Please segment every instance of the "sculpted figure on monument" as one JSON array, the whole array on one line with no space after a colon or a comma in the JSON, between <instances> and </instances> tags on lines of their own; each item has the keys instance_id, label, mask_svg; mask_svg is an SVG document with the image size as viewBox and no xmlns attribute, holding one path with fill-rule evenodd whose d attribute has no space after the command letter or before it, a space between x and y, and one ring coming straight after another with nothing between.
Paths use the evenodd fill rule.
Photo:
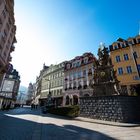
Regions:
<instances>
[{"instance_id":1,"label":"sculpted figure on monument","mask_svg":"<svg viewBox=\"0 0 140 140\"><path fill-rule=\"evenodd\" d=\"M115 87L118 82L118 81L115 75L115 70L114 72L113 66L111 62L111 57L110 59L108 48L107 49L103 43L101 43L99 48L98 51L98 58L97 62L96 62L92 65L94 65L94 78L93 76L94 82L94 91L96 95L113 95L118 94L118 93Z\"/></svg>"}]
</instances>

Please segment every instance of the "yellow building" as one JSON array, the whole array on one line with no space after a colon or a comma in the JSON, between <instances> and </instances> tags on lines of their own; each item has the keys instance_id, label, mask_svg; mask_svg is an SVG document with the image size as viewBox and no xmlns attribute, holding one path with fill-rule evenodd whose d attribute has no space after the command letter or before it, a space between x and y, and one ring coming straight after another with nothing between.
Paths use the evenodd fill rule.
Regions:
<instances>
[{"instance_id":1,"label":"yellow building","mask_svg":"<svg viewBox=\"0 0 140 140\"><path fill-rule=\"evenodd\" d=\"M114 69L116 72L117 79L120 81L120 85L122 93L129 94L129 95L132 94L132 90L131 90L134 85L136 85L140 84L140 35L137 36L133 38L129 38L126 40L120 38L115 42L111 45L109 46L111 59L112 59L112 64L114 65Z\"/></svg>"}]
</instances>

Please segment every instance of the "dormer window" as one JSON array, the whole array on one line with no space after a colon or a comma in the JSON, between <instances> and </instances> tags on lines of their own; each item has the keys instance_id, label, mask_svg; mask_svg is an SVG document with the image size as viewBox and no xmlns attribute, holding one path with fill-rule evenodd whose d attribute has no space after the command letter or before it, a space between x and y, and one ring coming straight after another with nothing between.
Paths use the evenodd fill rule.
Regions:
<instances>
[{"instance_id":1,"label":"dormer window","mask_svg":"<svg viewBox=\"0 0 140 140\"><path fill-rule=\"evenodd\" d=\"M88 62L88 58L86 58L88 57L84 58L84 64L87 64Z\"/></svg>"},{"instance_id":2,"label":"dormer window","mask_svg":"<svg viewBox=\"0 0 140 140\"><path fill-rule=\"evenodd\" d=\"M78 68L81 64L81 62L79 60L76 65L77 65Z\"/></svg>"},{"instance_id":3,"label":"dormer window","mask_svg":"<svg viewBox=\"0 0 140 140\"><path fill-rule=\"evenodd\" d=\"M76 63L75 62L72 64L73 68L77 67L76 66Z\"/></svg>"},{"instance_id":4,"label":"dormer window","mask_svg":"<svg viewBox=\"0 0 140 140\"><path fill-rule=\"evenodd\" d=\"M140 38L137 38L137 43L140 43Z\"/></svg>"},{"instance_id":5,"label":"dormer window","mask_svg":"<svg viewBox=\"0 0 140 140\"><path fill-rule=\"evenodd\" d=\"M125 48L126 46L125 42L124 44L123 42L121 45L122 48Z\"/></svg>"},{"instance_id":6,"label":"dormer window","mask_svg":"<svg viewBox=\"0 0 140 140\"><path fill-rule=\"evenodd\" d=\"M117 44L113 46L114 50L118 49L118 45Z\"/></svg>"},{"instance_id":7,"label":"dormer window","mask_svg":"<svg viewBox=\"0 0 140 140\"><path fill-rule=\"evenodd\" d=\"M67 69L70 69L70 64L67 64Z\"/></svg>"},{"instance_id":8,"label":"dormer window","mask_svg":"<svg viewBox=\"0 0 140 140\"><path fill-rule=\"evenodd\" d=\"M133 41L134 40L129 40L128 43L130 45L134 44Z\"/></svg>"}]
</instances>

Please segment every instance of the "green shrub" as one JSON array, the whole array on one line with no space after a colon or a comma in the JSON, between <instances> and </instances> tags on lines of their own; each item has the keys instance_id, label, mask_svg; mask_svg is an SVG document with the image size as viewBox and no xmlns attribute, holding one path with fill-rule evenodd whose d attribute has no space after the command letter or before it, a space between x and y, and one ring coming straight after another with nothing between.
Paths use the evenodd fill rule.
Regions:
<instances>
[{"instance_id":1,"label":"green shrub","mask_svg":"<svg viewBox=\"0 0 140 140\"><path fill-rule=\"evenodd\" d=\"M73 118L74 117L78 117L79 115L79 106L69 106L67 107L63 107L55 108L51 108L47 111L50 113L58 115L65 116Z\"/></svg>"}]
</instances>

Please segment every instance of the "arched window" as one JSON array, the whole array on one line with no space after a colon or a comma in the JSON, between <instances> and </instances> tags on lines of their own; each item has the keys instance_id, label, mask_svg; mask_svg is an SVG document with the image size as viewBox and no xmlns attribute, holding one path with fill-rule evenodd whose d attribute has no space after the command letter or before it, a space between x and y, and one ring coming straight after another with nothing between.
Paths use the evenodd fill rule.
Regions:
<instances>
[{"instance_id":1,"label":"arched window","mask_svg":"<svg viewBox=\"0 0 140 140\"><path fill-rule=\"evenodd\" d=\"M73 95L73 105L77 105L78 103L78 96L77 95Z\"/></svg>"},{"instance_id":2,"label":"arched window","mask_svg":"<svg viewBox=\"0 0 140 140\"><path fill-rule=\"evenodd\" d=\"M69 100L70 100L69 96L66 96L66 105L69 105Z\"/></svg>"}]
</instances>

